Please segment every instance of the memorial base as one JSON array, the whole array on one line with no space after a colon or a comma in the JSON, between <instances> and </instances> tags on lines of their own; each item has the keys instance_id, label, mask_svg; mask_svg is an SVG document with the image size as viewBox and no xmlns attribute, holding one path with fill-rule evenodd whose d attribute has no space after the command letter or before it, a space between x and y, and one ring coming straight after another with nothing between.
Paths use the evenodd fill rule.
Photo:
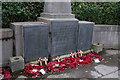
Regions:
<instances>
[{"instance_id":1,"label":"memorial base","mask_svg":"<svg viewBox=\"0 0 120 80\"><path fill-rule=\"evenodd\" d=\"M76 46L77 42L76 44L77 40L77 32L78 24L78 20L74 18L70 18L58 19L54 19L44 18L42 21L44 21L48 23L49 23L50 27L50 32L49 37L50 35L50 40L49 45L50 43L49 52L50 52L52 57L54 56L61 55L66 53L70 53L76 51L77 46L76 48ZM39 19L41 20L41 18Z\"/></svg>"},{"instance_id":2,"label":"memorial base","mask_svg":"<svg viewBox=\"0 0 120 80\"><path fill-rule=\"evenodd\" d=\"M80 50L85 50L93 48L92 47L92 39L93 33L94 23L93 22L83 21L79 21L78 31L78 35L77 48L78 52Z\"/></svg>"},{"instance_id":3,"label":"memorial base","mask_svg":"<svg viewBox=\"0 0 120 80\"><path fill-rule=\"evenodd\" d=\"M16 56L22 56L24 57L26 62L29 61L39 59L39 57L48 57L48 53L49 55L48 50L49 50L48 47L49 43L48 45L49 41L49 28L48 24L39 22L20 22L16 23L12 23L11 26L11 27L14 31L15 38L14 43Z\"/></svg>"}]
</instances>

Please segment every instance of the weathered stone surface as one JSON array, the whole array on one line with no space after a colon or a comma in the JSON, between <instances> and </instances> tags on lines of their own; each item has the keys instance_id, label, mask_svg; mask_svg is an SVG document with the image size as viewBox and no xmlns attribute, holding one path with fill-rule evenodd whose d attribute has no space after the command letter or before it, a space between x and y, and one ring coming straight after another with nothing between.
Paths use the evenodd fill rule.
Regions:
<instances>
[{"instance_id":1,"label":"weathered stone surface","mask_svg":"<svg viewBox=\"0 0 120 80\"><path fill-rule=\"evenodd\" d=\"M47 18L51 18L55 19L60 18L75 18L75 15L74 14L62 13L41 13L41 17L38 17L38 19Z\"/></svg>"},{"instance_id":2,"label":"weathered stone surface","mask_svg":"<svg viewBox=\"0 0 120 80\"><path fill-rule=\"evenodd\" d=\"M61 2L61 0L56 0L59 2L55 2L51 0L49 1L51 2L45 2L44 7L44 11L41 15L41 17L52 18L73 18L76 16L73 14L71 14L71 5L70 0L66 0L65 2Z\"/></svg>"},{"instance_id":3,"label":"weathered stone surface","mask_svg":"<svg viewBox=\"0 0 120 80\"><path fill-rule=\"evenodd\" d=\"M38 30L36 29L37 31L34 31L34 33L33 34L31 33L31 36L28 37L33 40L34 42L32 42L30 43L30 41L28 40L29 45L32 44L32 45L37 42L35 40L39 41L38 40L42 40L41 38L42 38L42 35L40 34L41 32L40 31L42 31L43 32L42 29L39 28L40 27L44 29L44 27L46 28L45 26L49 26L46 23L41 23L41 22L16 22L16 23L11 23L11 27L14 30L14 37L16 38L14 39L14 44L15 44L15 53L16 53L16 56L24 56L23 52L24 53L24 45L23 42L24 42L24 37L23 37L24 35L23 32L25 31L23 30L24 28L22 27L27 26L32 28L29 28L28 30L31 29L31 31L33 31L32 29L33 27L35 27L35 26L40 26L38 27ZM35 53L36 54L36 53L39 54L37 58L39 58L40 57L40 54L43 54L44 53L38 52L39 51L38 48L41 42L42 41L38 42L38 44L36 46L34 45L35 47L33 47L34 50L35 50L34 52L33 52L33 49L32 52L33 52L33 55ZM37 40L37 38L36 39L34 35L36 34L36 36L38 35L38 36L41 36L41 37L38 37L38 40ZM46 50L47 51L48 50L48 47L44 47L44 50ZM44 32L45 34L44 36L46 35L47 38L46 39L48 38L48 35L46 35L46 33L48 33L48 31L47 32ZM48 44L45 42L46 40L43 40L44 41L44 43L41 44ZM35 47L37 47L37 49L35 50ZM32 48L30 45L29 48L31 47ZM32 39L33 36L34 38ZM39 29L41 30L39 31ZM40 32L40 33L37 32ZM37 52L36 51L37 50ZM30 52L30 53L32 53ZM27 27L26 27L27 28ZM47 30L48 30L48 29ZM26 43L27 44L27 43ZM27 49L28 50L28 49ZM30 49L29 49L30 50ZM40 49L41 50L41 49ZM37 52L38 52L38 53ZM32 56L31 57L32 57Z\"/></svg>"},{"instance_id":4,"label":"weathered stone surface","mask_svg":"<svg viewBox=\"0 0 120 80\"><path fill-rule=\"evenodd\" d=\"M113 73L106 75L100 78L118 78L118 71L114 72L111 72Z\"/></svg>"},{"instance_id":5,"label":"weathered stone surface","mask_svg":"<svg viewBox=\"0 0 120 80\"><path fill-rule=\"evenodd\" d=\"M92 47L92 39L93 31L94 23L92 22L80 21L79 24L78 30L79 28L78 33L78 37L77 46L77 50L85 50L93 48Z\"/></svg>"},{"instance_id":6,"label":"weathered stone surface","mask_svg":"<svg viewBox=\"0 0 120 80\"><path fill-rule=\"evenodd\" d=\"M0 54L1 59L0 57L1 61L0 59L0 65L7 66L8 64L8 60L11 56L12 58L13 50L13 40L12 39L13 35L13 31L11 29L7 28L5 29L1 28L0 31L0 35L1 33L0 38L0 43L1 49L0 47L1 51L0 49L1 53L0 51L1 56Z\"/></svg>"},{"instance_id":7,"label":"weathered stone surface","mask_svg":"<svg viewBox=\"0 0 120 80\"><path fill-rule=\"evenodd\" d=\"M120 55L119 50L105 50L106 54L106 56L117 55L119 55L119 53Z\"/></svg>"},{"instance_id":8,"label":"weathered stone surface","mask_svg":"<svg viewBox=\"0 0 120 80\"><path fill-rule=\"evenodd\" d=\"M65 2L51 2L53 1L49 2L45 2L44 7L44 12L47 13L71 13L71 5L70 0L68 0ZM56 1L60 1L62 0L58 0ZM67 1L68 1L69 2L67 2Z\"/></svg>"},{"instance_id":9,"label":"weathered stone surface","mask_svg":"<svg viewBox=\"0 0 120 80\"><path fill-rule=\"evenodd\" d=\"M102 75L95 71L91 71L90 74L94 77L92 78L97 78L102 76Z\"/></svg>"},{"instance_id":10,"label":"weathered stone surface","mask_svg":"<svg viewBox=\"0 0 120 80\"><path fill-rule=\"evenodd\" d=\"M75 51L76 51L76 45L77 35L77 31L78 21L76 20L71 21L67 20L69 21L65 20L67 21L63 20L64 21L60 20L54 20L56 21L51 21L51 56L55 56L63 54L68 53Z\"/></svg>"},{"instance_id":11,"label":"weathered stone surface","mask_svg":"<svg viewBox=\"0 0 120 80\"><path fill-rule=\"evenodd\" d=\"M118 70L118 67L114 66L101 65L96 66L94 68L100 73L104 75L106 75L110 73Z\"/></svg>"},{"instance_id":12,"label":"weathered stone surface","mask_svg":"<svg viewBox=\"0 0 120 80\"><path fill-rule=\"evenodd\" d=\"M120 26L116 25L96 25L94 26L93 39L93 43L99 43L104 44L103 48L108 48L119 49L119 45L120 46L118 39L119 41L119 32L120 34L119 28Z\"/></svg>"},{"instance_id":13,"label":"weathered stone surface","mask_svg":"<svg viewBox=\"0 0 120 80\"><path fill-rule=\"evenodd\" d=\"M95 25L94 28L95 31L101 31L99 30L106 31L118 31L119 26L117 25Z\"/></svg>"},{"instance_id":14,"label":"weathered stone surface","mask_svg":"<svg viewBox=\"0 0 120 80\"><path fill-rule=\"evenodd\" d=\"M49 20L54 19L75 19L75 15L73 14L71 14L71 2L70 1L72 0L66 0L62 2L61 0L57 0L57 2L52 1L54 0L49 0L49 2L45 2L44 7L44 11L45 12L41 13L41 17L38 17L38 21L42 21L50 23L49 22Z\"/></svg>"},{"instance_id":15,"label":"weathered stone surface","mask_svg":"<svg viewBox=\"0 0 120 80\"><path fill-rule=\"evenodd\" d=\"M14 33L13 32L14 36L14 41L15 51L15 55L18 56L23 56L23 51L24 53L23 48L23 30L21 26L27 24L31 24L28 22L14 22L16 23L11 23L11 26L9 26L13 29Z\"/></svg>"},{"instance_id":16,"label":"weathered stone surface","mask_svg":"<svg viewBox=\"0 0 120 80\"><path fill-rule=\"evenodd\" d=\"M7 65L8 63L9 58L13 56L13 42L12 38L10 39L2 40L2 61L3 65Z\"/></svg>"},{"instance_id":17,"label":"weathered stone surface","mask_svg":"<svg viewBox=\"0 0 120 80\"><path fill-rule=\"evenodd\" d=\"M15 56L17 57L12 57L8 60L11 62L9 62L11 70L13 71L11 72L18 71L24 69L24 59L20 56Z\"/></svg>"},{"instance_id":18,"label":"weathered stone surface","mask_svg":"<svg viewBox=\"0 0 120 80\"><path fill-rule=\"evenodd\" d=\"M24 30L23 28L24 34L24 53L25 61L28 61L38 59L40 57L44 58L42 57L48 57L48 50L49 36L49 29L48 25L44 25L34 26L33 24L31 28L28 24L27 26L23 26Z\"/></svg>"},{"instance_id":19,"label":"weathered stone surface","mask_svg":"<svg viewBox=\"0 0 120 80\"><path fill-rule=\"evenodd\" d=\"M5 28L4 30L4 28L0 28L0 34L2 34L2 36L0 36L0 39L9 38L13 37L13 30L9 28Z\"/></svg>"}]
</instances>

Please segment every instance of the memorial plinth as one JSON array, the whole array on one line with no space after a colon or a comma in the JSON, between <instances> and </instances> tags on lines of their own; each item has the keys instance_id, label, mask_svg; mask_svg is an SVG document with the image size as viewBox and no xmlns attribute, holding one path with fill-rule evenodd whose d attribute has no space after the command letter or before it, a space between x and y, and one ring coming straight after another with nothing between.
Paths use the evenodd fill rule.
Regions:
<instances>
[{"instance_id":1,"label":"memorial plinth","mask_svg":"<svg viewBox=\"0 0 120 80\"><path fill-rule=\"evenodd\" d=\"M47 57L49 53L48 53L49 33L49 28L48 24L44 23L46 24L42 24L39 22L18 22L16 23L11 23L11 27L14 31L15 38L14 42L15 46L15 50L16 56L22 56L24 57L26 62L29 61L38 59L40 57L45 58L43 57Z\"/></svg>"},{"instance_id":2,"label":"memorial plinth","mask_svg":"<svg viewBox=\"0 0 120 80\"><path fill-rule=\"evenodd\" d=\"M78 28L78 35L77 48L78 52L80 50L85 50L93 48L92 47L92 41L93 31L94 23L93 22L83 21L79 21Z\"/></svg>"}]
</instances>

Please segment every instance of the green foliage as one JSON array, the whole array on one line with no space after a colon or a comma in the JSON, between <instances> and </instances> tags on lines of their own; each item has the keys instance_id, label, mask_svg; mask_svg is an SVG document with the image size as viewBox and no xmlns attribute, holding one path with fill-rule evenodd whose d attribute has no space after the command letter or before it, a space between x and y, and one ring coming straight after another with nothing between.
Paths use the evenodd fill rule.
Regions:
<instances>
[{"instance_id":1,"label":"green foliage","mask_svg":"<svg viewBox=\"0 0 120 80\"><path fill-rule=\"evenodd\" d=\"M76 18L80 20L89 21L95 22L97 24L120 24L119 22L120 16L120 3L116 2L118 3L113 2L109 3L105 2L106 3L99 2L101 3L96 2L98 3L93 2L95 3L91 2L87 2L85 3L81 2L77 3L79 2L73 2L72 5L72 13L75 14Z\"/></svg>"},{"instance_id":2,"label":"green foliage","mask_svg":"<svg viewBox=\"0 0 120 80\"><path fill-rule=\"evenodd\" d=\"M79 2L72 2L72 13L75 14L76 18L82 21L91 21L96 23L97 24L118 24L120 21L119 22L120 16L120 3L110 2L112 3L97 3L93 2L95 3L89 2L90 3L85 2L87 3ZM15 22L32 21L36 21L38 16L39 17L40 17L40 13L44 12L43 11L44 3L42 2L3 2L2 5L2 23L3 21L2 26L5 27L9 27L9 25L11 22Z\"/></svg>"},{"instance_id":3,"label":"green foliage","mask_svg":"<svg viewBox=\"0 0 120 80\"><path fill-rule=\"evenodd\" d=\"M40 13L43 12L44 3L42 2L43 3L37 2L3 2L2 5L2 26L5 27L9 27L9 25L11 22L15 22L30 21L36 21L38 16L39 17L40 17Z\"/></svg>"}]
</instances>

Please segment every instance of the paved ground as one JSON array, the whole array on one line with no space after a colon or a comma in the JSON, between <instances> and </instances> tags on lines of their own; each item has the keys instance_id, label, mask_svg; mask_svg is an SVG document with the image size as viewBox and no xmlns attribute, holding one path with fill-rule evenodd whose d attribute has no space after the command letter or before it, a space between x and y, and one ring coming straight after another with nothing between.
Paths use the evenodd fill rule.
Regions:
<instances>
[{"instance_id":1,"label":"paved ground","mask_svg":"<svg viewBox=\"0 0 120 80\"><path fill-rule=\"evenodd\" d=\"M120 59L118 59L118 52L119 54L118 50L104 50L103 52L99 53L104 59L103 61L97 64L98 63L93 63L89 65L84 66L80 66L82 65L75 67L77 68L71 68L67 69L63 72L59 73L50 73L42 77L42 78L47 79L60 78L58 79L63 78L71 78L73 80L73 78L80 80L89 80L86 78L92 79L90 80L96 79L96 80L100 79L104 79L105 77L105 80L110 80L110 79L106 79L108 78L112 78L111 79L112 80L118 80L118 77L120 80L118 72L120 71L120 69L118 67L119 65L118 64L120 61ZM25 78L27 77L20 75L22 76L17 77L20 78ZM18 80L17 78L16 80Z\"/></svg>"}]
</instances>

